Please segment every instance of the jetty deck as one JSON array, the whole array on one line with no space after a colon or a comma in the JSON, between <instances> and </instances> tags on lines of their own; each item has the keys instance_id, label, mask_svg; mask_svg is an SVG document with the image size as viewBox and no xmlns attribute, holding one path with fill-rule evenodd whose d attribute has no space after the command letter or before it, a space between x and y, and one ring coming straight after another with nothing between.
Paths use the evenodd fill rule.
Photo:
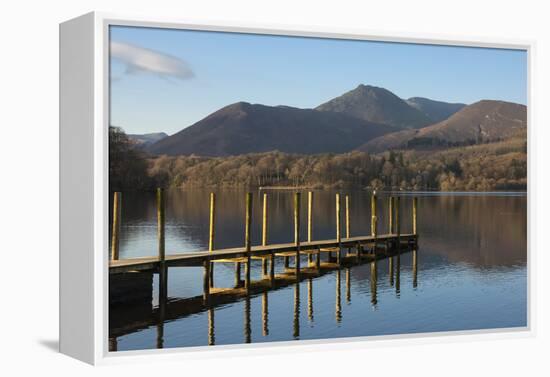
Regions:
<instances>
[{"instance_id":1,"label":"jetty deck","mask_svg":"<svg viewBox=\"0 0 550 377\"><path fill-rule=\"evenodd\" d=\"M277 244L252 246L249 252L246 247L239 247L209 251L189 252L166 255L163 262L169 267L203 266L205 261L215 262L219 260L230 262L236 262L234 258L246 258L249 254L252 258L257 257L268 257L273 253L277 254L282 253L289 252L293 255L296 251L296 243ZM417 235L410 233L406 234L386 234L374 236L362 236L347 238L343 238L340 242L336 239L304 242L300 243L300 254L310 254L311 251L315 251L330 253L334 249L339 247L346 248L354 248L361 246L378 244L395 243L398 239L402 242L408 242L416 239ZM151 257L142 257L127 259L111 260L109 264L109 270L110 274L123 273L133 271L139 271L158 270L161 263L161 258L157 256Z\"/></svg>"}]
</instances>

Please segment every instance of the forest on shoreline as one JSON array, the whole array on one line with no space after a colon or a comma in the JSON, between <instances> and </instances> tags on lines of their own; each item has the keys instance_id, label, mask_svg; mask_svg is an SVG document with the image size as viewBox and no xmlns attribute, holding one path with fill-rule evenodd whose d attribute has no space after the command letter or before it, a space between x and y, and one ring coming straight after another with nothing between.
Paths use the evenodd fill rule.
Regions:
<instances>
[{"instance_id":1,"label":"forest on shoreline","mask_svg":"<svg viewBox=\"0 0 550 377\"><path fill-rule=\"evenodd\" d=\"M356 151L340 154L322 154L308 155L284 153L278 151L247 154L228 157L174 156L152 156L137 147L120 128L110 126L109 139L109 179L111 191L148 190L156 187L175 188L233 188L256 187L307 187L315 189L346 188L388 190L457 191L525 190L527 185L527 164L526 139L521 135L505 141L439 150L413 151L392 151L376 154Z\"/></svg>"}]
</instances>

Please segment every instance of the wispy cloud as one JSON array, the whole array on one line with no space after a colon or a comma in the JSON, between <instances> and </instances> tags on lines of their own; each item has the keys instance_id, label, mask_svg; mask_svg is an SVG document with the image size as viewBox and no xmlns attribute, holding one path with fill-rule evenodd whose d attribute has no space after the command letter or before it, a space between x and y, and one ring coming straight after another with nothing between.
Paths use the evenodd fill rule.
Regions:
<instances>
[{"instance_id":1,"label":"wispy cloud","mask_svg":"<svg viewBox=\"0 0 550 377\"><path fill-rule=\"evenodd\" d=\"M142 74L146 73L155 75L166 78L174 78L182 80L193 78L194 74L187 62L180 58L169 55L164 53L141 47L121 42L111 41L110 46L111 57L118 60L126 66L126 74Z\"/></svg>"}]
</instances>

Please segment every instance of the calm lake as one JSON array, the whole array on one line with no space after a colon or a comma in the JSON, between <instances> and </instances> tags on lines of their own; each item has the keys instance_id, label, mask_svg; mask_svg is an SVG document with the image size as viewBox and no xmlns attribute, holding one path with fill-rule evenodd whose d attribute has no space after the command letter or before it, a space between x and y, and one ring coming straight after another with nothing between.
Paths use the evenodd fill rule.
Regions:
<instances>
[{"instance_id":1,"label":"calm lake","mask_svg":"<svg viewBox=\"0 0 550 377\"><path fill-rule=\"evenodd\" d=\"M110 312L111 330L126 327L124 334L111 339L111 350L127 350L263 342L462 330L522 327L527 326L527 197L524 193L452 194L416 193L418 200L418 247L416 251L403 253L398 260L383 259L377 262L375 272L370 263L346 268L284 288L217 307L213 310L189 314L172 320L134 330L124 315L134 308ZM174 190L166 193L166 254L208 250L209 190L188 191ZM157 255L156 202L155 193L123 193L120 258ZM216 231L215 248L237 247L244 244L245 191L217 191ZM284 243L294 241L292 191L266 191L269 195L269 243ZM335 239L335 191L315 191L313 206L313 239ZM168 296L170 300L202 295L203 269L198 267L175 268L168 272ZM351 236L370 235L370 194L364 191L344 191L339 192L350 197ZM252 245L259 245L261 234L261 191L254 191ZM215 286L232 287L234 280L234 265L217 263L215 267ZM411 195L401 194L401 232L411 232ZM387 233L388 195L378 194L379 233ZM302 192L302 225L307 221L307 192ZM253 261L252 279L260 279L262 261ZM153 307L158 305L158 274L153 279ZM283 269L283 258L277 258L276 272ZM302 240L307 239L306 226L302 226Z\"/></svg>"}]
</instances>

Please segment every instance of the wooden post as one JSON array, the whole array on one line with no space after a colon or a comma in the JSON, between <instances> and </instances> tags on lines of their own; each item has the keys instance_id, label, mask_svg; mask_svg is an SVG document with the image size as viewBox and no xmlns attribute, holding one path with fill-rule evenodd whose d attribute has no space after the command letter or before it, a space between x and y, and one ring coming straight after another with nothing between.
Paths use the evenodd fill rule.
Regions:
<instances>
[{"instance_id":1,"label":"wooden post","mask_svg":"<svg viewBox=\"0 0 550 377\"><path fill-rule=\"evenodd\" d=\"M413 234L416 235L417 235L417 197L414 197L413 199L412 216L412 220Z\"/></svg>"},{"instance_id":2,"label":"wooden post","mask_svg":"<svg viewBox=\"0 0 550 377\"><path fill-rule=\"evenodd\" d=\"M400 227L400 198L398 195L395 199L395 222L396 242L396 248L398 253L400 253L401 248Z\"/></svg>"},{"instance_id":3,"label":"wooden post","mask_svg":"<svg viewBox=\"0 0 550 377\"><path fill-rule=\"evenodd\" d=\"M267 244L268 232L268 198L267 193L263 193L263 206L262 227L262 246L266 246Z\"/></svg>"},{"instance_id":4,"label":"wooden post","mask_svg":"<svg viewBox=\"0 0 550 377\"><path fill-rule=\"evenodd\" d=\"M159 268L159 306L163 313L167 297L167 267L165 261L165 205L164 190L161 188L157 188L157 225L158 247L158 253L160 265Z\"/></svg>"},{"instance_id":5,"label":"wooden post","mask_svg":"<svg viewBox=\"0 0 550 377\"><path fill-rule=\"evenodd\" d=\"M114 192L113 203L113 218L112 229L111 252L111 260L119 260L119 242L121 223L121 202L122 192Z\"/></svg>"},{"instance_id":6,"label":"wooden post","mask_svg":"<svg viewBox=\"0 0 550 377\"><path fill-rule=\"evenodd\" d=\"M245 249L247 261L245 267L245 286L247 293L250 293L251 283L250 285L251 262L251 232L252 210L252 193L246 193L246 203L245 226Z\"/></svg>"},{"instance_id":7,"label":"wooden post","mask_svg":"<svg viewBox=\"0 0 550 377\"><path fill-rule=\"evenodd\" d=\"M377 237L377 206L376 193L373 193L371 197L371 236L375 238ZM375 242L376 244L376 239Z\"/></svg>"},{"instance_id":8,"label":"wooden post","mask_svg":"<svg viewBox=\"0 0 550 377\"><path fill-rule=\"evenodd\" d=\"M312 214L313 192L309 190L308 195L308 243L312 242L312 230L313 232L312 225L313 227L312 220ZM308 255L308 265L311 265L313 262L313 256L310 252Z\"/></svg>"},{"instance_id":9,"label":"wooden post","mask_svg":"<svg viewBox=\"0 0 550 377\"><path fill-rule=\"evenodd\" d=\"M299 279L300 271L300 193L296 192L294 196L294 231L295 235L294 238L296 251L295 260L295 265L296 271L295 269L296 278Z\"/></svg>"},{"instance_id":10,"label":"wooden post","mask_svg":"<svg viewBox=\"0 0 550 377\"><path fill-rule=\"evenodd\" d=\"M210 295L210 271L211 263L207 258L203 263L204 272L203 273L203 302L206 303L209 301Z\"/></svg>"},{"instance_id":11,"label":"wooden post","mask_svg":"<svg viewBox=\"0 0 550 377\"><path fill-rule=\"evenodd\" d=\"M239 287L241 283L241 264L240 262L236 262L235 265L235 287Z\"/></svg>"},{"instance_id":12,"label":"wooden post","mask_svg":"<svg viewBox=\"0 0 550 377\"><path fill-rule=\"evenodd\" d=\"M341 202L340 195L338 192L336 195L336 239L338 244L337 257L337 264L340 265L341 261L341 207Z\"/></svg>"},{"instance_id":13,"label":"wooden post","mask_svg":"<svg viewBox=\"0 0 550 377\"><path fill-rule=\"evenodd\" d=\"M391 195L389 198L388 207L389 210L388 215L388 232L391 234L393 234L394 230L393 221L393 214L394 210L393 207L394 199Z\"/></svg>"},{"instance_id":14,"label":"wooden post","mask_svg":"<svg viewBox=\"0 0 550 377\"><path fill-rule=\"evenodd\" d=\"M274 285L275 279L275 256L274 251L271 251L270 254L270 265L269 278L271 287L275 286Z\"/></svg>"},{"instance_id":15,"label":"wooden post","mask_svg":"<svg viewBox=\"0 0 550 377\"><path fill-rule=\"evenodd\" d=\"M210 195L210 207L209 230L209 250L211 253L214 249L215 229L215 193L211 192ZM210 287L214 287L214 263L210 262L209 271L209 283Z\"/></svg>"},{"instance_id":16,"label":"wooden post","mask_svg":"<svg viewBox=\"0 0 550 377\"><path fill-rule=\"evenodd\" d=\"M395 214L395 221L396 233L399 241L400 231L400 197L398 196L396 197Z\"/></svg>"},{"instance_id":17,"label":"wooden post","mask_svg":"<svg viewBox=\"0 0 550 377\"><path fill-rule=\"evenodd\" d=\"M268 230L268 203L267 199L268 199L267 193L263 193L263 204L262 227L262 246L266 246L267 244ZM267 275L268 269L268 259L266 258L262 258L262 272L263 276Z\"/></svg>"},{"instance_id":18,"label":"wooden post","mask_svg":"<svg viewBox=\"0 0 550 377\"><path fill-rule=\"evenodd\" d=\"M164 190L161 188L157 188L157 224L158 246L158 254L161 264L164 264L165 260L165 205Z\"/></svg>"},{"instance_id":19,"label":"wooden post","mask_svg":"<svg viewBox=\"0 0 550 377\"><path fill-rule=\"evenodd\" d=\"M315 267L317 271L317 274L321 273L320 272L321 264L321 248L319 247L318 246L316 256Z\"/></svg>"},{"instance_id":20,"label":"wooden post","mask_svg":"<svg viewBox=\"0 0 550 377\"><path fill-rule=\"evenodd\" d=\"M349 197L347 194L345 197L345 206L346 226L346 238L350 238L350 204Z\"/></svg>"},{"instance_id":21,"label":"wooden post","mask_svg":"<svg viewBox=\"0 0 550 377\"><path fill-rule=\"evenodd\" d=\"M215 225L215 193L211 192L213 193L210 193L210 208L209 229L209 250L210 252L214 250Z\"/></svg>"}]
</instances>

